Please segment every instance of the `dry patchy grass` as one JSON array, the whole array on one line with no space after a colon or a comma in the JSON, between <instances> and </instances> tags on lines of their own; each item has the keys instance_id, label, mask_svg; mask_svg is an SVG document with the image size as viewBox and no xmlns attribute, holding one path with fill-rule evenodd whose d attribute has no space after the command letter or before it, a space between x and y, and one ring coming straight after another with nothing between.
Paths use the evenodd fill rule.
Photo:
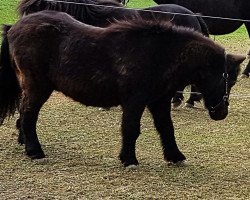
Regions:
<instances>
[{"instance_id":1,"label":"dry patchy grass","mask_svg":"<svg viewBox=\"0 0 250 200\"><path fill-rule=\"evenodd\" d=\"M176 109L172 112L176 133L176 139L181 149L186 155L188 159L188 166L168 166L163 159L159 138L154 129L150 115L147 111L143 114L142 125L142 134L138 140L137 151L140 167L135 170L128 170L123 168L117 158L120 146L120 124L121 112L119 107L107 112L100 111L96 108L85 107L68 99L60 94L55 93L42 109L38 125L38 133L48 158L39 161L32 161L24 155L24 148L16 143L17 134L14 125L15 119L10 120L0 129L0 199L130 199L249 199L250 187L250 173L249 168L250 164L249 111L246 106L250 103L250 99L231 98L230 114L226 120L217 122L210 120L207 113L200 104L197 109ZM233 91L235 93L248 93L250 85L249 79L243 79L238 82Z\"/></svg>"},{"instance_id":2,"label":"dry patchy grass","mask_svg":"<svg viewBox=\"0 0 250 200\"><path fill-rule=\"evenodd\" d=\"M38 161L32 161L25 156L23 147L16 144L16 132L14 128L14 119L5 124L1 129L0 140L0 183L0 195L1 199L91 199L248 199L250 190L249 153L249 114L243 105L249 104L249 100L236 102L234 98L231 103L231 112L226 120L218 122L211 121L204 109L179 109L173 110L173 116L178 144L189 160L187 166L168 166L163 159L158 137L153 126L150 114L146 111L142 120L142 134L138 140L137 151L140 167L135 170L127 170L122 167L117 158L120 145L120 136L119 131L121 112L119 108L114 108L108 112L99 111L95 108L81 106L57 93L55 93L42 109L37 130L48 158Z\"/></svg>"}]
</instances>

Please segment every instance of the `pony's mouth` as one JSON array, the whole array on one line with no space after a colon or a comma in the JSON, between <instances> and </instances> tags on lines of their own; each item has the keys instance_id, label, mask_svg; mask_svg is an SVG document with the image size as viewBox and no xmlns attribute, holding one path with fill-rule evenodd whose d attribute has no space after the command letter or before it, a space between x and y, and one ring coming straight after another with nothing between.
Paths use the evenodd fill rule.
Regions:
<instances>
[{"instance_id":1,"label":"pony's mouth","mask_svg":"<svg viewBox=\"0 0 250 200\"><path fill-rule=\"evenodd\" d=\"M217 121L218 120L222 120L226 118L228 114L228 103L222 103L224 104L220 106L220 107L215 110L209 110L209 114L211 118L212 119Z\"/></svg>"}]
</instances>

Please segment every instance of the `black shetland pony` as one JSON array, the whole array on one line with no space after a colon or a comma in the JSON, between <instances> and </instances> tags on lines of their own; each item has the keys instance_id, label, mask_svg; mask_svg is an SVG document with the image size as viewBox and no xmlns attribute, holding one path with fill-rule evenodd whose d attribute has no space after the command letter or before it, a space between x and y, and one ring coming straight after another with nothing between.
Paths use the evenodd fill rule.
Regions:
<instances>
[{"instance_id":1,"label":"black shetland pony","mask_svg":"<svg viewBox=\"0 0 250 200\"><path fill-rule=\"evenodd\" d=\"M50 11L41 11L22 18L8 30L4 31L3 43L1 48L0 93L0 118L4 119L14 114L15 108L20 110L21 131L24 135L26 154L33 159L39 159L45 156L38 139L36 131L36 125L40 109L54 90L59 91L77 101L88 106L108 107L121 105L123 111L122 120L122 146L120 154L120 159L124 166L138 165L135 152L136 141L140 133L140 119L146 107L151 112L156 128L160 135L165 159L174 163L185 160L185 156L179 150L174 137L174 129L171 117L171 99L179 85L196 84L204 96L205 104L209 112L210 117L215 120L222 120L228 115L228 100L231 87L235 84L239 69L239 65L245 58L241 56L226 54L224 49L200 34L185 28L176 27L168 23L138 19L117 22L105 28L95 27L81 23L65 13Z\"/></svg>"},{"instance_id":2,"label":"black shetland pony","mask_svg":"<svg viewBox=\"0 0 250 200\"><path fill-rule=\"evenodd\" d=\"M175 15L163 13L151 12L148 11L153 11L170 12L188 14L195 14L187 9L181 6L172 4L173 5L162 5L146 8L142 10L136 10L126 9L121 5L120 0L70 0L70 2L81 3L84 4L78 4L70 3L66 0L61 0L60 2L56 2L43 0L24 0L20 2L18 9L20 16L26 15L32 13L43 10L52 10L65 12L69 14L79 21L95 26L104 27L110 24L114 19L118 20L127 19L132 19L136 16L140 15L143 19L150 20L154 19L161 20L170 21L176 25L188 27L200 32L208 37L209 33L206 25L204 21L201 17L197 16L198 17ZM174 107L179 106L184 98L183 93L176 93L172 100ZM201 95L191 94L189 99L186 101L186 105L193 106L195 101L200 101L202 97ZM196 90L195 86L191 86L191 91L195 92ZM184 87L180 87L177 91L183 91Z\"/></svg>"},{"instance_id":3,"label":"black shetland pony","mask_svg":"<svg viewBox=\"0 0 250 200\"><path fill-rule=\"evenodd\" d=\"M229 18L234 18L239 19L250 20L250 0L153 0L158 4L177 4L185 7L191 10L196 13L196 12L201 13L204 15L220 17ZM221 35L230 33L236 30L244 23L248 32L250 38L250 22L233 21L217 19L203 18L207 25L210 33L214 35ZM250 69L250 61L243 72L243 76L249 77Z\"/></svg>"}]
</instances>

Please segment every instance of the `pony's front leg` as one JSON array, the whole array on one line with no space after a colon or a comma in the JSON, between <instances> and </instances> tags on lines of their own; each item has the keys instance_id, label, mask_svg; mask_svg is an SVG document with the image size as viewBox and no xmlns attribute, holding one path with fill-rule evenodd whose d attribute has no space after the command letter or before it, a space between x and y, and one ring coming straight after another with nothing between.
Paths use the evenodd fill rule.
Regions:
<instances>
[{"instance_id":1,"label":"pony's front leg","mask_svg":"<svg viewBox=\"0 0 250 200\"><path fill-rule=\"evenodd\" d=\"M171 115L171 98L165 97L150 104L148 107L153 117L155 126L157 130L160 135L165 160L171 162L176 163L182 161L186 159L184 155L179 150L175 140L173 122L172 124Z\"/></svg>"},{"instance_id":2,"label":"pony's front leg","mask_svg":"<svg viewBox=\"0 0 250 200\"><path fill-rule=\"evenodd\" d=\"M140 134L140 122L142 114L145 108L145 105L136 105L131 103L131 104L122 105L123 112L122 119L122 146L119 158L124 166L126 167L130 165L137 165L139 164L136 158L135 150L136 142L136 141Z\"/></svg>"}]
</instances>

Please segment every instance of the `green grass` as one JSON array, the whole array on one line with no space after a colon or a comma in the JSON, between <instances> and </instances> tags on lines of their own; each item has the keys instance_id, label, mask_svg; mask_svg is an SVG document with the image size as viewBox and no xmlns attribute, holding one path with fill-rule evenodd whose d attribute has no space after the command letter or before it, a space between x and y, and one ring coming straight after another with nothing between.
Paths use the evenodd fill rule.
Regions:
<instances>
[{"instance_id":1,"label":"green grass","mask_svg":"<svg viewBox=\"0 0 250 200\"><path fill-rule=\"evenodd\" d=\"M119 107L108 112L104 112L92 107L86 107L74 102L60 94L54 93L41 110L37 128L39 137L48 158L38 161L32 161L24 155L24 147L16 144L17 132L14 127L17 116L6 122L0 129L0 199L87 199L134 199L138 200L151 199L239 199L243 200L250 199L250 140L249 109L250 101L249 97L231 98L229 116L223 121L212 121L201 104L197 109L189 109L179 108L172 111L177 143L188 160L187 166L169 166L164 162L158 136L155 130L149 112L145 112L142 119L142 132L137 144L137 155L141 166L135 170L124 169L117 158L120 147L120 125L121 111ZM249 48L249 42L244 26L233 33L228 35L215 37L216 41L223 45L227 51L245 55ZM15 9L16 1L1 0L0 7L0 23L12 23L16 20ZM231 92L249 95L250 79L240 79ZM130 0L129 7L142 7L154 4L150 1L142 1Z\"/></svg>"},{"instance_id":2,"label":"green grass","mask_svg":"<svg viewBox=\"0 0 250 200\"><path fill-rule=\"evenodd\" d=\"M3 23L7 24L11 24L15 22L17 18L17 15L16 8L19 1L17 0L1 0L0 7L0 24L4 24Z\"/></svg>"},{"instance_id":3,"label":"green grass","mask_svg":"<svg viewBox=\"0 0 250 200\"><path fill-rule=\"evenodd\" d=\"M155 5L157 4L152 1L154 0L129 0L129 4L128 2L127 6L137 8L148 7L154 5Z\"/></svg>"}]
</instances>

